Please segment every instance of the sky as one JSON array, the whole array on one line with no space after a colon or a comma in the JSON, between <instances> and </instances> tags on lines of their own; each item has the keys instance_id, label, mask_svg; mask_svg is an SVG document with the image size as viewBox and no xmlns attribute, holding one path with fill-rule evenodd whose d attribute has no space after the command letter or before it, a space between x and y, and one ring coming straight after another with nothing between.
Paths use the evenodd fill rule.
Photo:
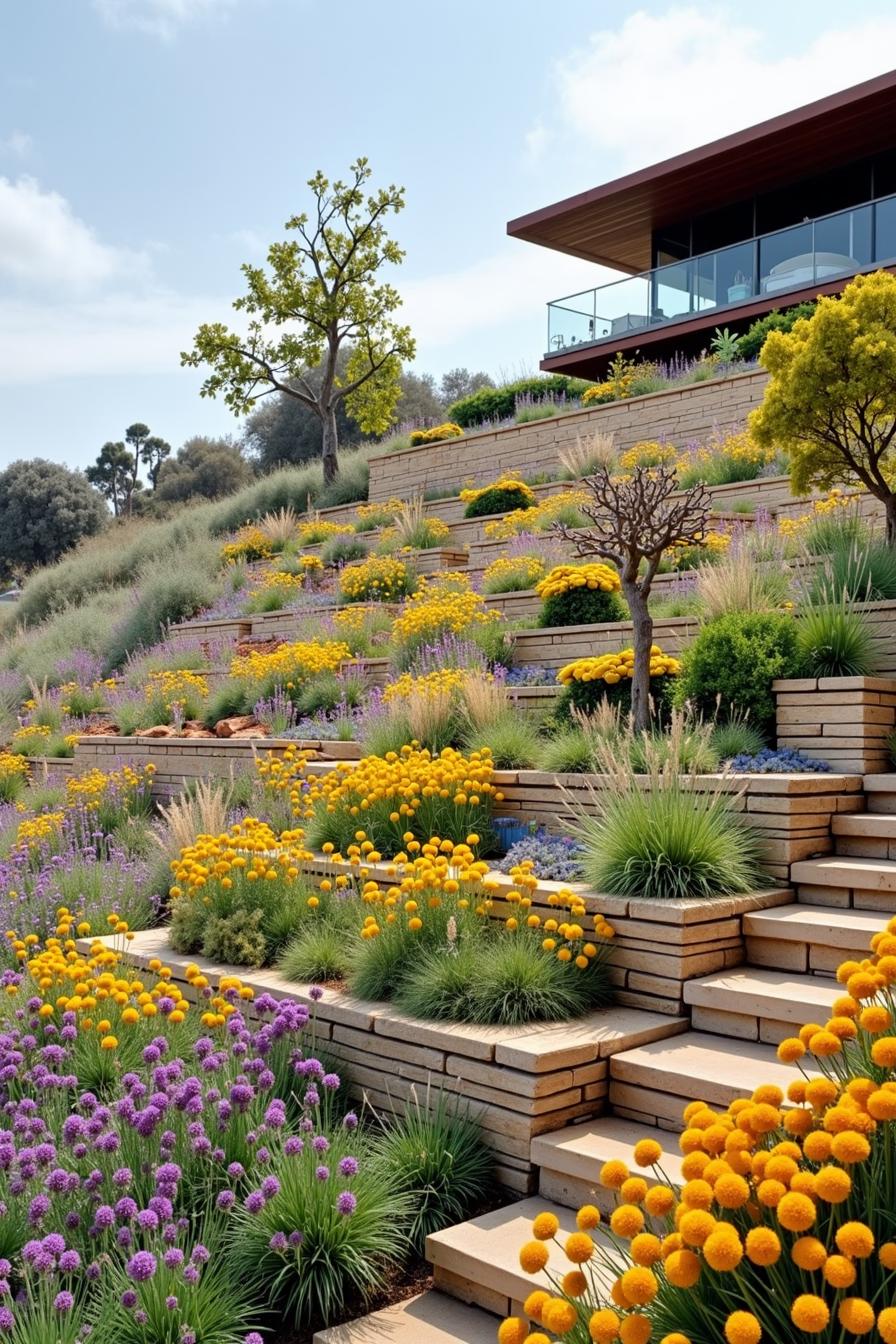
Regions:
<instances>
[{"instance_id":1,"label":"sky","mask_svg":"<svg viewBox=\"0 0 896 1344\"><path fill-rule=\"evenodd\" d=\"M505 236L510 218L880 73L896 46L896 11L891 0L855 0L851 6L820 0L756 0L750 5L511 0L344 0L338 5L279 0L4 0L0 46L0 464L37 455L82 468L137 419L177 447L192 434L239 433L240 424L222 402L199 398L202 374L179 366L200 322L231 320L243 262L261 263L287 218L308 204L307 181L317 169L337 178L359 154L370 159L374 185L404 184L408 205L391 226L407 257L389 277L399 288L418 349L415 370L436 375L458 365L511 377L535 369L546 341L546 301L615 278L603 268Z\"/></svg>"}]
</instances>

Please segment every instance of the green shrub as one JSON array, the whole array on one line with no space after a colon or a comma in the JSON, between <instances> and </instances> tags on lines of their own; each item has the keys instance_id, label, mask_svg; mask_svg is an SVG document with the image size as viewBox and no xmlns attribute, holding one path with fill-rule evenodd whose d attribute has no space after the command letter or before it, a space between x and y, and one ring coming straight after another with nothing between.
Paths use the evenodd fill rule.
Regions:
<instances>
[{"instance_id":1,"label":"green shrub","mask_svg":"<svg viewBox=\"0 0 896 1344\"><path fill-rule=\"evenodd\" d=\"M677 705L690 705L695 712L709 719L717 713L747 715L758 730L767 736L773 736L775 721L775 700L771 685L775 679L799 676L800 658L795 620L786 614L771 612L736 613L731 612L706 624L684 654L682 670L675 687L674 698Z\"/></svg>"},{"instance_id":2,"label":"green shrub","mask_svg":"<svg viewBox=\"0 0 896 1344\"><path fill-rule=\"evenodd\" d=\"M133 607L116 629L112 632L105 650L105 669L108 674L119 668L130 654L142 648L148 648L160 640L169 624L190 618L213 600L215 588L211 579L199 569L194 568L185 557L185 563L164 574L156 572L141 582Z\"/></svg>"},{"instance_id":3,"label":"green shrub","mask_svg":"<svg viewBox=\"0 0 896 1344\"><path fill-rule=\"evenodd\" d=\"M859 676L870 675L875 671L874 647L867 621L861 612L851 611L842 599L839 603L830 603L812 607L801 613L798 625L798 645L805 675L816 677Z\"/></svg>"},{"instance_id":4,"label":"green shrub","mask_svg":"<svg viewBox=\"0 0 896 1344\"><path fill-rule=\"evenodd\" d=\"M482 490L466 505L464 517L470 519L495 514L501 514L519 510L526 510L534 506L535 500L530 488L523 483L515 484L508 482L506 484L498 483Z\"/></svg>"},{"instance_id":5,"label":"green shrub","mask_svg":"<svg viewBox=\"0 0 896 1344\"><path fill-rule=\"evenodd\" d=\"M235 679L226 681L211 693L205 712L204 722L207 727L212 728L222 719L247 714L251 708L252 690L245 682Z\"/></svg>"},{"instance_id":6,"label":"green shrub","mask_svg":"<svg viewBox=\"0 0 896 1344\"><path fill-rule=\"evenodd\" d=\"M399 1190L407 1199L413 1211L408 1234L414 1250L421 1256L428 1236L469 1217L488 1197L494 1182L494 1155L483 1141L480 1129L468 1112L443 1093L434 1094L428 1086L423 1102L415 1092L403 1111L392 1116L376 1145L378 1154Z\"/></svg>"},{"instance_id":7,"label":"green shrub","mask_svg":"<svg viewBox=\"0 0 896 1344\"><path fill-rule=\"evenodd\" d=\"M531 769L540 753L541 743L538 731L527 711L517 707L508 709L483 728L469 728L464 735L464 746L469 751L477 751L484 747L490 748L495 766L500 769Z\"/></svg>"},{"instance_id":8,"label":"green shrub","mask_svg":"<svg viewBox=\"0 0 896 1344\"><path fill-rule=\"evenodd\" d=\"M628 616L627 608L618 593L582 587L548 597L543 600L539 623L543 627L551 627L624 621Z\"/></svg>"},{"instance_id":9,"label":"green shrub","mask_svg":"<svg viewBox=\"0 0 896 1344\"><path fill-rule=\"evenodd\" d=\"M755 756L764 748L765 742L763 735L750 723L740 716L714 725L711 740L721 762L728 761L739 755Z\"/></svg>"},{"instance_id":10,"label":"green shrub","mask_svg":"<svg viewBox=\"0 0 896 1344\"><path fill-rule=\"evenodd\" d=\"M738 352L739 359L749 360L758 359L767 336L773 331L789 332L801 317L811 317L816 307L815 301L808 301L782 311L775 310L763 317L756 320L739 339Z\"/></svg>"},{"instance_id":11,"label":"green shrub","mask_svg":"<svg viewBox=\"0 0 896 1344\"><path fill-rule=\"evenodd\" d=\"M484 388L452 404L447 411L448 418L466 429L493 420L509 419L515 415L517 399L522 396L530 397L534 401L552 397L578 399L590 385L588 381L560 374L554 374L520 379L496 388Z\"/></svg>"}]
</instances>

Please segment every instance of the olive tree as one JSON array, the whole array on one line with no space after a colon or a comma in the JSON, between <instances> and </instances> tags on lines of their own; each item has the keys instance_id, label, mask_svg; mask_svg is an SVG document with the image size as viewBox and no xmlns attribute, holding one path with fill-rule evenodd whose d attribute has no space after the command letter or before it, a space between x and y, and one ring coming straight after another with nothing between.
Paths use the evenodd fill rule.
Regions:
<instances>
[{"instance_id":1,"label":"olive tree","mask_svg":"<svg viewBox=\"0 0 896 1344\"><path fill-rule=\"evenodd\" d=\"M595 556L617 567L623 593L632 617L634 661L631 695L631 710L634 729L642 732L650 727L650 653L653 640L653 621L647 601L664 552L676 546L699 546L703 542L711 507L711 496L701 483L679 492L674 468L666 466L651 468L638 466L629 478L613 478L603 466L584 480L591 497L581 507L591 526L573 530L563 523L554 525L557 531L574 546L579 556Z\"/></svg>"},{"instance_id":2,"label":"olive tree","mask_svg":"<svg viewBox=\"0 0 896 1344\"><path fill-rule=\"evenodd\" d=\"M292 237L270 245L266 267L243 265L247 291L232 306L250 318L243 331L232 330L222 323L204 324L197 332L192 350L181 355L182 365L211 368L201 388L202 396L221 396L237 416L249 413L260 398L277 392L293 398L315 414L321 425L324 480L329 484L338 474L338 437L336 413L341 402L365 433L381 433L390 426L400 391L401 362L414 358L415 346L408 327L399 324L394 316L402 301L392 285L379 279L384 266L399 264L405 254L386 232L386 218L404 208L404 189L395 186L364 192L372 171L363 157L351 165L349 182L330 181L319 171L308 183L314 200L312 211L292 216L284 226ZM343 346L351 349L342 377L338 361ZM311 381L307 370L320 369L320 378Z\"/></svg>"}]
</instances>

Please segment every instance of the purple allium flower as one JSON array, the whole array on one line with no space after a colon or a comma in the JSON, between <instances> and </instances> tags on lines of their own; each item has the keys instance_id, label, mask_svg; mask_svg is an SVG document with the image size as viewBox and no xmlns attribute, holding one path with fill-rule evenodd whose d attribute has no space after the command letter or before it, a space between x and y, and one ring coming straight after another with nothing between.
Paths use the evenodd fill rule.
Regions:
<instances>
[{"instance_id":1,"label":"purple allium flower","mask_svg":"<svg viewBox=\"0 0 896 1344\"><path fill-rule=\"evenodd\" d=\"M264 1208L265 1202L264 1197L260 1191L253 1191L244 1199L245 1207L250 1214L257 1214Z\"/></svg>"},{"instance_id":2,"label":"purple allium flower","mask_svg":"<svg viewBox=\"0 0 896 1344\"><path fill-rule=\"evenodd\" d=\"M9 1331L13 1329L15 1321L13 1313L7 1306L0 1306L0 1330Z\"/></svg>"},{"instance_id":3,"label":"purple allium flower","mask_svg":"<svg viewBox=\"0 0 896 1344\"><path fill-rule=\"evenodd\" d=\"M340 1193L336 1202L337 1211L342 1215L349 1216L354 1213L357 1207L357 1200L355 1195L350 1191L347 1190Z\"/></svg>"},{"instance_id":4,"label":"purple allium flower","mask_svg":"<svg viewBox=\"0 0 896 1344\"><path fill-rule=\"evenodd\" d=\"M265 1344L262 1337L257 1331L251 1331L245 1338L244 1344Z\"/></svg>"},{"instance_id":5,"label":"purple allium flower","mask_svg":"<svg viewBox=\"0 0 896 1344\"><path fill-rule=\"evenodd\" d=\"M122 1306L129 1310L133 1309L136 1305L138 1301L138 1295L134 1290L129 1289L122 1292L120 1300Z\"/></svg>"},{"instance_id":6,"label":"purple allium flower","mask_svg":"<svg viewBox=\"0 0 896 1344\"><path fill-rule=\"evenodd\" d=\"M204 1264L208 1262L210 1258L210 1253L207 1247L201 1243L197 1243L191 1255L191 1260L195 1263L200 1264Z\"/></svg>"},{"instance_id":7,"label":"purple allium flower","mask_svg":"<svg viewBox=\"0 0 896 1344\"><path fill-rule=\"evenodd\" d=\"M199 1282L200 1272L197 1266L190 1263L185 1266L183 1273L184 1281L190 1284L194 1285Z\"/></svg>"},{"instance_id":8,"label":"purple allium flower","mask_svg":"<svg viewBox=\"0 0 896 1344\"><path fill-rule=\"evenodd\" d=\"M310 987L309 992L309 997L315 1002L320 1001L324 995L324 991L322 987L315 985Z\"/></svg>"},{"instance_id":9,"label":"purple allium flower","mask_svg":"<svg viewBox=\"0 0 896 1344\"><path fill-rule=\"evenodd\" d=\"M351 1156L346 1156L340 1160L339 1165L340 1174L348 1177L356 1175L359 1169L359 1165L357 1159Z\"/></svg>"},{"instance_id":10,"label":"purple allium flower","mask_svg":"<svg viewBox=\"0 0 896 1344\"><path fill-rule=\"evenodd\" d=\"M165 1300L166 1308L170 1311L176 1310L179 1305L177 1296L172 1295L168 1295Z\"/></svg>"},{"instance_id":11,"label":"purple allium flower","mask_svg":"<svg viewBox=\"0 0 896 1344\"><path fill-rule=\"evenodd\" d=\"M351 1131L357 1129L359 1123L357 1115L353 1111L349 1111L344 1118L343 1123L345 1129Z\"/></svg>"},{"instance_id":12,"label":"purple allium flower","mask_svg":"<svg viewBox=\"0 0 896 1344\"><path fill-rule=\"evenodd\" d=\"M131 1279L136 1282L143 1282L153 1277L158 1265L155 1257L151 1252L143 1250L136 1253L127 1263L126 1272Z\"/></svg>"},{"instance_id":13,"label":"purple allium flower","mask_svg":"<svg viewBox=\"0 0 896 1344\"><path fill-rule=\"evenodd\" d=\"M296 1230L290 1233L288 1240L291 1247L296 1248L302 1245L304 1238L303 1234L300 1230Z\"/></svg>"},{"instance_id":14,"label":"purple allium flower","mask_svg":"<svg viewBox=\"0 0 896 1344\"><path fill-rule=\"evenodd\" d=\"M271 1175L266 1177L261 1184L261 1191L266 1200L273 1198L280 1192L280 1182L275 1176Z\"/></svg>"},{"instance_id":15,"label":"purple allium flower","mask_svg":"<svg viewBox=\"0 0 896 1344\"><path fill-rule=\"evenodd\" d=\"M179 1267L184 1261L184 1253L180 1248L172 1247L165 1251L163 1258L163 1262L167 1268L171 1269Z\"/></svg>"},{"instance_id":16,"label":"purple allium flower","mask_svg":"<svg viewBox=\"0 0 896 1344\"><path fill-rule=\"evenodd\" d=\"M74 1249L65 1251L60 1255L58 1265L60 1272L65 1273L73 1273L79 1269L81 1264L81 1257Z\"/></svg>"},{"instance_id":17,"label":"purple allium flower","mask_svg":"<svg viewBox=\"0 0 896 1344\"><path fill-rule=\"evenodd\" d=\"M271 1249L277 1252L282 1252L286 1250L288 1244L286 1234L282 1231L278 1231L270 1238L269 1245Z\"/></svg>"},{"instance_id":18,"label":"purple allium flower","mask_svg":"<svg viewBox=\"0 0 896 1344\"><path fill-rule=\"evenodd\" d=\"M315 1152L323 1153L329 1150L330 1145L328 1139L322 1135L317 1135L312 1142L312 1146Z\"/></svg>"},{"instance_id":19,"label":"purple allium flower","mask_svg":"<svg viewBox=\"0 0 896 1344\"><path fill-rule=\"evenodd\" d=\"M229 1190L222 1190L218 1195L216 1199L216 1205L219 1210L228 1211L233 1208L236 1200L235 1194Z\"/></svg>"},{"instance_id":20,"label":"purple allium flower","mask_svg":"<svg viewBox=\"0 0 896 1344\"><path fill-rule=\"evenodd\" d=\"M74 1296L69 1290L62 1290L55 1296L53 1305L55 1310L61 1313L71 1311L74 1305Z\"/></svg>"},{"instance_id":21,"label":"purple allium flower","mask_svg":"<svg viewBox=\"0 0 896 1344\"><path fill-rule=\"evenodd\" d=\"M317 1166L315 1173L316 1178L318 1181L325 1182L330 1178L330 1170L328 1166L322 1164Z\"/></svg>"},{"instance_id":22,"label":"purple allium flower","mask_svg":"<svg viewBox=\"0 0 896 1344\"><path fill-rule=\"evenodd\" d=\"M297 1136L290 1136L286 1141L284 1145L284 1154L289 1157L300 1155L304 1150L304 1142Z\"/></svg>"}]
</instances>

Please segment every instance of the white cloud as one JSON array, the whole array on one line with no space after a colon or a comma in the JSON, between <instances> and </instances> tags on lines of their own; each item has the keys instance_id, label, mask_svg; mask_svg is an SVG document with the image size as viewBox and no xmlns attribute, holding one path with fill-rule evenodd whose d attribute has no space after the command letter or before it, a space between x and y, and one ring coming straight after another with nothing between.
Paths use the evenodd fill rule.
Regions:
<instances>
[{"instance_id":1,"label":"white cloud","mask_svg":"<svg viewBox=\"0 0 896 1344\"><path fill-rule=\"evenodd\" d=\"M817 34L798 54L779 55L769 26L764 33L747 21L732 21L720 7L676 6L657 16L638 10L619 26L593 32L584 47L574 51L555 68L555 83L566 142L571 132L588 144L609 151L622 168L638 167L707 142L883 72L892 64L888 54L896 44L896 17L862 20Z\"/></svg>"},{"instance_id":2,"label":"white cloud","mask_svg":"<svg viewBox=\"0 0 896 1344\"><path fill-rule=\"evenodd\" d=\"M528 320L550 299L593 287L617 277L607 268L508 239L500 252L457 270L401 283L403 300L402 317L410 324L424 362L431 351L450 346L470 334L496 328L511 321Z\"/></svg>"},{"instance_id":3,"label":"white cloud","mask_svg":"<svg viewBox=\"0 0 896 1344\"><path fill-rule=\"evenodd\" d=\"M552 139L552 134L540 119L530 129L526 134L524 140L526 156L533 165L541 161Z\"/></svg>"},{"instance_id":4,"label":"white cloud","mask_svg":"<svg viewBox=\"0 0 896 1344\"><path fill-rule=\"evenodd\" d=\"M27 157L33 147L33 141L31 136L20 130L14 129L7 135L0 138L0 155L12 157L21 159Z\"/></svg>"},{"instance_id":5,"label":"white cloud","mask_svg":"<svg viewBox=\"0 0 896 1344\"><path fill-rule=\"evenodd\" d=\"M218 17L232 8L237 0L93 0L94 8L109 27L120 30L135 30L168 41L172 40L182 28L209 17Z\"/></svg>"},{"instance_id":6,"label":"white cloud","mask_svg":"<svg viewBox=\"0 0 896 1344\"><path fill-rule=\"evenodd\" d=\"M21 285L57 286L84 291L123 275L138 276L146 272L148 264L146 254L102 243L89 226L75 215L68 201L56 192L43 190L34 178L24 176L15 181L0 176L0 275Z\"/></svg>"}]
</instances>

